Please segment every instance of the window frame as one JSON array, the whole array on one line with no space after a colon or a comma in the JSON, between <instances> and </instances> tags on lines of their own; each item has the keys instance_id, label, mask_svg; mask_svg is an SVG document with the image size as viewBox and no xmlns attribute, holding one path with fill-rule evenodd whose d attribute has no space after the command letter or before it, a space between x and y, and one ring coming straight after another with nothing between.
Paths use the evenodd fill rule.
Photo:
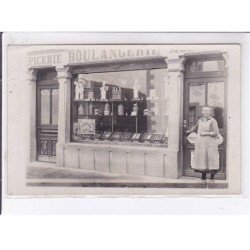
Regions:
<instances>
[{"instance_id":1,"label":"window frame","mask_svg":"<svg viewBox=\"0 0 250 250\"><path fill-rule=\"evenodd\" d=\"M74 66L72 70L71 89L70 108L71 112L70 121L70 141L77 143L83 143L86 141L77 141L73 140L73 115L74 89L73 82L78 74L86 74L97 73L120 72L125 71L129 73L131 71L143 70L148 71L146 70L161 69L167 69L167 63L165 57L153 57L148 58L141 58L121 60L101 62L95 63L86 63L80 66ZM91 140L91 142L96 143L100 142L100 140L97 141ZM106 141L105 140L106 144L110 144L111 141ZM120 144L118 145L124 145L122 140ZM130 141L131 146L133 141ZM140 144L144 144L141 141ZM132 132L135 133L137 132Z\"/></svg>"}]
</instances>

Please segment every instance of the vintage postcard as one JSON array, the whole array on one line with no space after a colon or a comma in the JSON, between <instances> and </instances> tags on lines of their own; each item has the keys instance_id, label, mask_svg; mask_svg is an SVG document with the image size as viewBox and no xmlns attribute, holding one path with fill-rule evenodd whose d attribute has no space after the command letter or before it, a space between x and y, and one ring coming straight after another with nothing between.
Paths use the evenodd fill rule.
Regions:
<instances>
[{"instance_id":1,"label":"vintage postcard","mask_svg":"<svg viewBox=\"0 0 250 250\"><path fill-rule=\"evenodd\" d=\"M229 195L240 194L240 175L241 171L240 158L240 88L241 84L240 57L241 45L234 43L202 43L198 41L191 44L179 43L154 43L147 40L143 42L128 39L112 42L112 34L106 39L93 40L91 43L84 40L89 34L81 34L82 43L59 39L48 42L44 37L40 41L24 34L11 33L5 34L4 43L5 54L4 67L4 86L6 123L5 150L5 170L7 181L6 190L7 196L50 195L205 195Z\"/></svg>"}]
</instances>

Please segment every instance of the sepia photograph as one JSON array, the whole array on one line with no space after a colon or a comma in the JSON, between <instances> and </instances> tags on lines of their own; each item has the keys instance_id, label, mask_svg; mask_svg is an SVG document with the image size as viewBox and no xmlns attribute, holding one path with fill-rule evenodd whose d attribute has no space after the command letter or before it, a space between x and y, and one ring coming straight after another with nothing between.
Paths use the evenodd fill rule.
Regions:
<instances>
[{"instance_id":1,"label":"sepia photograph","mask_svg":"<svg viewBox=\"0 0 250 250\"><path fill-rule=\"evenodd\" d=\"M247 20L249 9L241 3L232 1L225 3L215 1L200 5L195 1L103 1L74 1L64 4L46 0L40 3L13 0L1 2L0 29L1 154L0 183L0 249L7 249L95 249L123 250L134 249L178 249L207 250L214 246L220 249L245 249L249 244L248 235L250 207L250 157L250 118L248 114L250 107L250 34Z\"/></svg>"},{"instance_id":2,"label":"sepia photograph","mask_svg":"<svg viewBox=\"0 0 250 250\"><path fill-rule=\"evenodd\" d=\"M6 144L7 150L7 192L8 196L23 195L83 195L88 194L105 195L193 195L197 194L218 195L240 194L240 85L240 52L241 48L239 44L184 44L122 43L94 43L70 44L66 43L50 44L44 42L31 44L19 38L20 33L5 35L6 100L7 128Z\"/></svg>"}]
</instances>

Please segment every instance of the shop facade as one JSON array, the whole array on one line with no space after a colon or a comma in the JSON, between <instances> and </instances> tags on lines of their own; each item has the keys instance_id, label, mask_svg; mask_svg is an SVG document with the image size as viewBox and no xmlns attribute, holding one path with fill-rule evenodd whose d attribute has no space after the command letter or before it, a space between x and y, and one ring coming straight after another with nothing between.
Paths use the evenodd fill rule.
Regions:
<instances>
[{"instance_id":1,"label":"shop facade","mask_svg":"<svg viewBox=\"0 0 250 250\"><path fill-rule=\"evenodd\" d=\"M65 45L60 50L50 49L46 51L42 48L30 50L26 53L27 66L26 81L29 87L29 117L30 125L27 165L36 162L47 162L54 163L57 167L79 169L111 173L159 177L176 179L182 176L198 177L191 169L194 145L188 142L185 131L195 124L201 116L201 106L208 105L213 108L213 115L218 122L220 133L225 140L219 147L220 170L217 179L227 179L228 129L228 86L232 83L229 76L230 72L229 55L227 51L210 48L176 50L167 45L137 46L92 46L76 49L69 48Z\"/></svg>"}]
</instances>

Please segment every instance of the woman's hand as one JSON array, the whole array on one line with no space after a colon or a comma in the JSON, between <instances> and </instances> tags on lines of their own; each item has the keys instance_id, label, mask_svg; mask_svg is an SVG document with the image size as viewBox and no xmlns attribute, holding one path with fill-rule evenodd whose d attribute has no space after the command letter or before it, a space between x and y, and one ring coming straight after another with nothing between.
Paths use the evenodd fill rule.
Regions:
<instances>
[{"instance_id":1,"label":"woman's hand","mask_svg":"<svg viewBox=\"0 0 250 250\"><path fill-rule=\"evenodd\" d=\"M201 132L200 135L203 136L214 136L214 133L212 132Z\"/></svg>"},{"instance_id":2,"label":"woman's hand","mask_svg":"<svg viewBox=\"0 0 250 250\"><path fill-rule=\"evenodd\" d=\"M208 132L201 132L200 135L203 136L207 136L208 134Z\"/></svg>"}]
</instances>

